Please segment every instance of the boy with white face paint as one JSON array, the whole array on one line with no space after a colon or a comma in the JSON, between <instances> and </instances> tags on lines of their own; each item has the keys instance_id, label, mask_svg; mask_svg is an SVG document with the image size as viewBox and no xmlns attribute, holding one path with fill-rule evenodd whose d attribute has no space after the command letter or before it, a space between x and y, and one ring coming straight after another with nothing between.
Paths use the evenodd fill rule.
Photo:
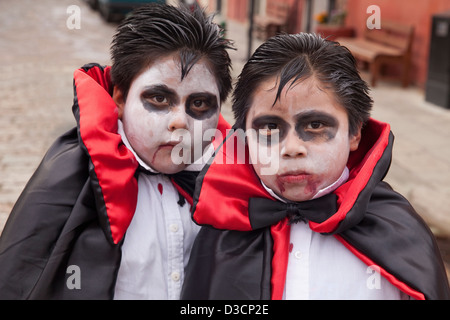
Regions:
<instances>
[{"instance_id":1,"label":"boy with white face paint","mask_svg":"<svg viewBox=\"0 0 450 320\"><path fill-rule=\"evenodd\" d=\"M113 96L119 109L119 117L122 121L124 130L130 144L140 158L149 166L157 171L169 174L181 171L189 164L196 161L194 149L200 147L201 152L208 146L210 141L192 141L197 135L202 137L205 130L216 128L220 113L220 95L216 80L208 66L207 61L203 59L194 64L185 78L181 79L180 57L176 53L165 57L155 60L150 67L137 76L131 85L125 102L121 90L116 88ZM182 153L189 153L183 157L184 161L178 164L171 159L177 155L172 152L178 144ZM184 133L192 139L187 141L176 138ZM202 131L196 134L194 130L196 122Z\"/></svg>"},{"instance_id":2,"label":"boy with white face paint","mask_svg":"<svg viewBox=\"0 0 450 320\"><path fill-rule=\"evenodd\" d=\"M178 299L184 279L184 269L188 261L192 245L199 228L191 219L190 211L195 180L203 165L202 154L213 149L210 141L203 141L204 132L214 129L223 132L230 127L220 115L220 107L231 89L230 59L226 50L231 48L230 42L222 37L219 27L198 6L192 10L165 5L152 4L138 9L121 23L114 37L111 49L113 64L110 68L90 63L74 73L75 96L73 110L78 126L57 140L49 151L14 207L0 240L0 298L21 299Z\"/></svg>"},{"instance_id":3,"label":"boy with white face paint","mask_svg":"<svg viewBox=\"0 0 450 320\"><path fill-rule=\"evenodd\" d=\"M203 226L194 244L182 294L184 299L449 299L450 291L445 269L432 233L408 202L383 181L391 161L393 135L388 124L369 118L372 103L367 85L359 76L354 58L345 47L316 35L302 33L293 35L280 35L272 38L258 48L243 68L234 92L233 106L236 122L233 128L247 130L245 146L249 156L246 162L227 164L221 159L229 156L228 148L235 143L235 133L228 136L209 165L200 174L195 195L193 219ZM266 155L279 165L268 174Z\"/></svg>"}]
</instances>

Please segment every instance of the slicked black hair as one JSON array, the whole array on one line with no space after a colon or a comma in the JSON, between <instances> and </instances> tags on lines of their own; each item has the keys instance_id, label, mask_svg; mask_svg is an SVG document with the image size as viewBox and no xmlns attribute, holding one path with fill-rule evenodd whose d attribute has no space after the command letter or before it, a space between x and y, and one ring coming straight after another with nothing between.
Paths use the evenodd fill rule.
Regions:
<instances>
[{"instance_id":1,"label":"slicked black hair","mask_svg":"<svg viewBox=\"0 0 450 320\"><path fill-rule=\"evenodd\" d=\"M113 39L111 47L112 65L111 74L112 84L116 86L122 91L125 98L133 80L146 68L150 66L156 59L175 53L179 54L182 73L181 80L185 77L195 63L204 57L216 79L219 90L221 102L225 101L232 87L230 71L231 67L231 61L226 50L232 48L231 42L223 38L221 30L218 25L213 22L213 16L207 16L202 8L196 6L192 12L185 6L176 7L164 4L153 3L137 9L119 25Z\"/></svg>"},{"instance_id":2,"label":"slicked black hair","mask_svg":"<svg viewBox=\"0 0 450 320\"><path fill-rule=\"evenodd\" d=\"M337 100L342 106L346 108L349 120L349 133L353 135L357 133L359 126L365 124L369 118L373 102L368 94L369 90L367 83L361 79L356 66L356 61L348 49L336 42L325 40L318 35L305 33L297 34L282 34L269 39L259 47L245 65L238 79L234 93L232 109L236 120L235 128L245 129L246 117L252 102L254 92L261 83L274 76L278 77L278 88L274 105L280 97L282 91L289 82L293 85L295 81L308 78L312 76L316 77L325 88L330 89L334 92Z\"/></svg>"}]
</instances>

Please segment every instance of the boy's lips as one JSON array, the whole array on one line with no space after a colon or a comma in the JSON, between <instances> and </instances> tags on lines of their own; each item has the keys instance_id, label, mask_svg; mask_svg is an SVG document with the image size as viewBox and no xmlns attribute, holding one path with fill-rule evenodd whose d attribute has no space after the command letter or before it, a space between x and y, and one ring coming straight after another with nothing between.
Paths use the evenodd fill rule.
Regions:
<instances>
[{"instance_id":1,"label":"boy's lips","mask_svg":"<svg viewBox=\"0 0 450 320\"><path fill-rule=\"evenodd\" d=\"M170 142L164 143L159 145L156 151L154 152L151 163L154 163L157 155L160 151L167 150L172 150L174 147L180 143L180 141L168 141Z\"/></svg>"},{"instance_id":2,"label":"boy's lips","mask_svg":"<svg viewBox=\"0 0 450 320\"><path fill-rule=\"evenodd\" d=\"M171 150L177 145L181 142L178 141L169 141L169 142L161 144L158 147L154 154L152 160L152 164L155 160L155 158L159 151L167 150Z\"/></svg>"},{"instance_id":3,"label":"boy's lips","mask_svg":"<svg viewBox=\"0 0 450 320\"><path fill-rule=\"evenodd\" d=\"M291 172L287 172L277 176L277 180L282 183L292 183L301 182L307 179L311 176L310 174L304 171L293 171Z\"/></svg>"},{"instance_id":4,"label":"boy's lips","mask_svg":"<svg viewBox=\"0 0 450 320\"><path fill-rule=\"evenodd\" d=\"M163 144L160 145L158 149L167 148L172 148L180 143L180 141L170 141L170 142Z\"/></svg>"}]
</instances>

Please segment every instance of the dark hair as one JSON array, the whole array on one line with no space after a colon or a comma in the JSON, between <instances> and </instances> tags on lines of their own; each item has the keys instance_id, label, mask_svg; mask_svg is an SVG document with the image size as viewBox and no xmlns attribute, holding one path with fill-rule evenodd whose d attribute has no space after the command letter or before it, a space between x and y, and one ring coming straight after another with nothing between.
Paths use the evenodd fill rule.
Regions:
<instances>
[{"instance_id":1,"label":"dark hair","mask_svg":"<svg viewBox=\"0 0 450 320\"><path fill-rule=\"evenodd\" d=\"M291 86L297 80L315 76L325 87L333 90L339 103L346 108L349 120L349 128L350 134L355 134L359 126L367 122L373 102L368 94L369 90L366 82L362 80L357 70L356 62L349 50L335 42L326 40L315 34L300 33L298 34L282 34L269 39L256 50L244 67L240 75L234 92L232 109L236 120L235 127L245 129L246 116L251 105L254 92L261 83L271 77L278 76L278 89L274 105L280 97L282 91L286 84L292 80Z\"/></svg>"},{"instance_id":2,"label":"dark hair","mask_svg":"<svg viewBox=\"0 0 450 320\"><path fill-rule=\"evenodd\" d=\"M113 62L111 72L112 83L120 89L126 97L132 82L140 72L158 58L178 52L182 71L181 80L186 76L194 64L202 58L206 58L208 64L216 79L219 90L221 102L225 101L232 87L230 71L231 61L226 50L232 48L231 42L223 38L221 30L218 25L213 22L213 16L207 17L204 11L196 6L191 12L186 6L176 7L164 4L151 3L137 9L119 25L112 42L111 53Z\"/></svg>"}]
</instances>

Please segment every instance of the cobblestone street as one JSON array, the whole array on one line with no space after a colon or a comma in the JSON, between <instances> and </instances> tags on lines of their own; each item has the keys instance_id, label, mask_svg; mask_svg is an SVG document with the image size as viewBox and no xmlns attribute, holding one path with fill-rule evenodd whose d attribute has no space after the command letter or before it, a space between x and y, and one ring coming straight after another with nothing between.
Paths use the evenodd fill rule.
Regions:
<instances>
[{"instance_id":1,"label":"cobblestone street","mask_svg":"<svg viewBox=\"0 0 450 320\"><path fill-rule=\"evenodd\" d=\"M109 64L109 45L116 26L104 23L97 13L89 9L84 2L75 0L43 0L38 2L29 0L6 0L0 2L0 54L2 61L0 68L0 133L0 231L14 203L50 145L59 135L74 126L75 122L71 110L73 95L73 71L86 63L93 62ZM67 12L67 8L75 4L81 9L80 29L69 29L67 22L72 11Z\"/></svg>"}]
</instances>

